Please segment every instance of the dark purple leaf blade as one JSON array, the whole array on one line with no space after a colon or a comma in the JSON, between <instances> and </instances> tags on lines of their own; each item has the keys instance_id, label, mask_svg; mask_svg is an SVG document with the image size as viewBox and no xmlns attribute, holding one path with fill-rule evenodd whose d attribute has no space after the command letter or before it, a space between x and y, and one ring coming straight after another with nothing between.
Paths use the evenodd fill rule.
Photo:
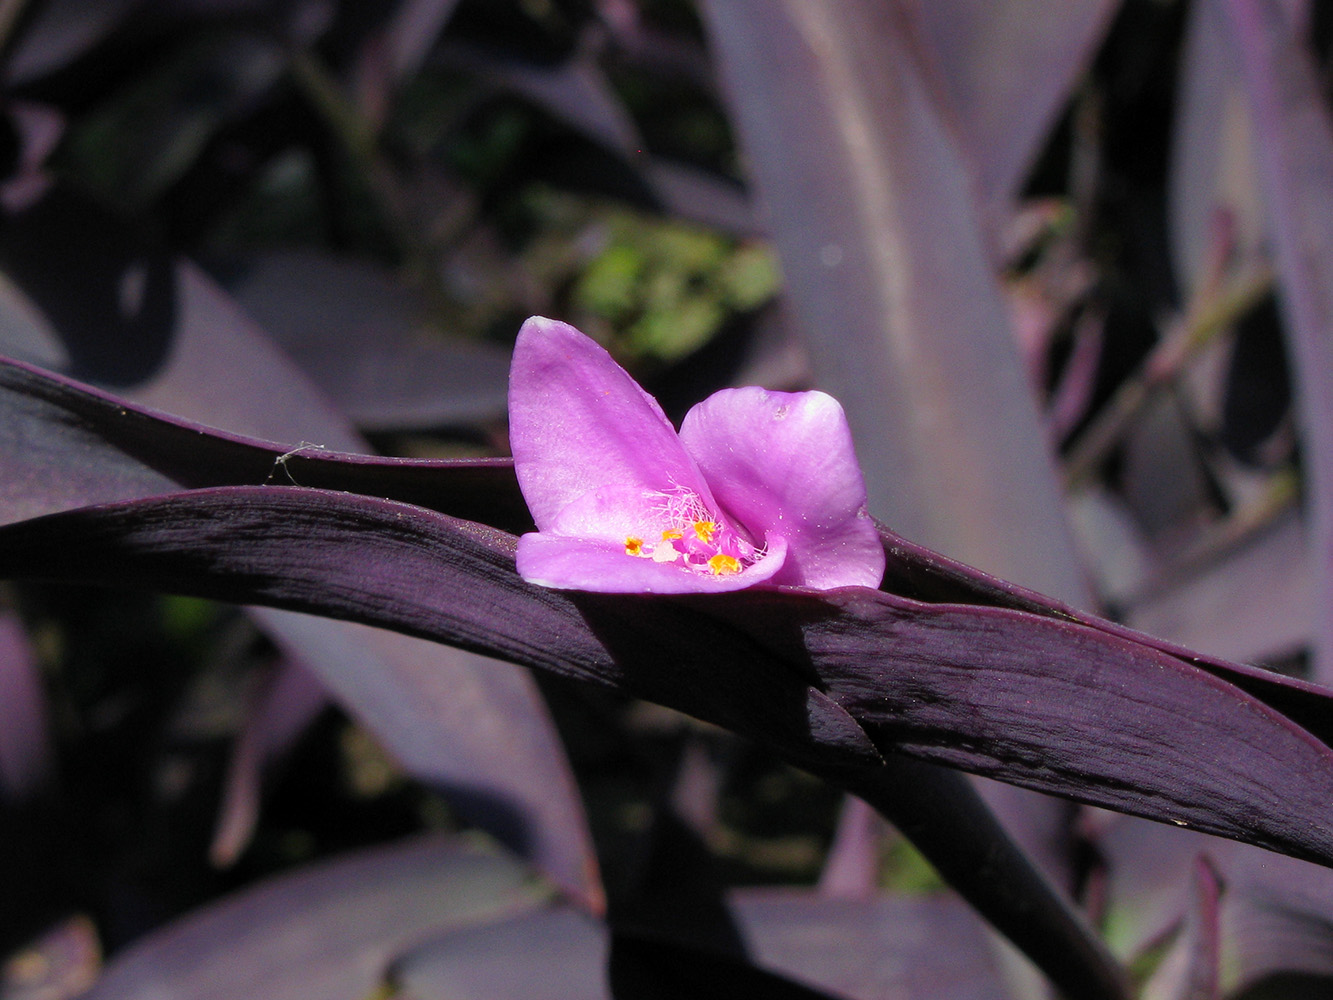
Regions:
<instances>
[{"instance_id":1,"label":"dark purple leaf blade","mask_svg":"<svg viewBox=\"0 0 1333 1000\"><path fill-rule=\"evenodd\" d=\"M394 498L518 531L532 526L508 460L435 461L382 458L326 451L318 445L277 445L210 430L199 424L161 414L30 366L0 358L0 449L6 473L0 480L0 521L16 520L68 508L159 493L185 487L267 483L334 488Z\"/></svg>"},{"instance_id":2,"label":"dark purple leaf blade","mask_svg":"<svg viewBox=\"0 0 1333 1000\"><path fill-rule=\"evenodd\" d=\"M1319 68L1291 4L1275 0L1222 0L1222 11L1238 50L1256 133L1256 148L1264 201L1271 223L1285 333L1294 363L1303 446L1302 450L1316 609L1333 607L1333 308L1326 290L1333 284L1333 209L1328 178L1333 177L1333 125ZM1314 628L1314 676L1321 681L1333 678L1333 615L1317 613Z\"/></svg>"},{"instance_id":3,"label":"dark purple leaf blade","mask_svg":"<svg viewBox=\"0 0 1333 1000\"><path fill-rule=\"evenodd\" d=\"M478 472L494 477L500 496L517 495L511 468L463 463L409 463L307 451L283 461L277 447L245 442L144 413L124 403L17 366L0 367L0 372L13 376L12 391L0 396L15 427L56 453L61 442L91 457L109 453L133 486L149 491L153 483L136 482L134 478L168 462L180 479L222 477L230 461L245 482L264 481L278 468L292 480L308 482L315 468L335 477L344 466L363 478L359 487L385 496L431 485L433 498L457 503L449 484ZM996 925L1019 939L1035 929L1057 963L1087 953L1085 933L1069 929L1078 925L1048 889L1008 847L1004 835L993 829L971 792L946 775L935 777L927 821L898 814L918 802L910 793L875 802L924 845L924 850ZM803 683L786 695L788 705L796 706L803 741L809 741L808 728L825 729L818 739L853 758L873 752L854 723L819 691ZM635 624L622 618L602 623L607 641L642 663L645 647ZM667 653L664 666L641 670L640 694L670 703L679 696L668 682L662 692L653 687L679 667ZM989 869L1003 868L994 859L1005 857L1010 880L1003 885L1030 883L1019 894L1000 892L997 879L976 880L977 858L988 858ZM729 654L749 666L755 654L751 640L724 633L712 645L712 654ZM779 743L791 714L784 709L775 732L760 718L755 738ZM738 715L730 724L741 732L755 713L742 690ZM783 748L791 760L806 761L813 756L805 745ZM942 828L977 831L964 841L936 834ZM1015 911L1016 898L1043 900L1039 919L1027 904ZM900 781L900 792L916 792L923 775L917 770L912 781ZM70 505L76 498L63 492L46 501L56 507ZM359 671L339 675L372 686L376 682ZM761 678L761 687L783 671L777 664ZM403 728L381 720L391 741ZM11 459L21 468L28 451L20 447ZM674 625L676 633L699 629L697 622ZM473 488L472 494L484 500L487 490ZM694 712L707 717L709 706L700 706ZM106 485L94 476L93 486L100 490Z\"/></svg>"},{"instance_id":4,"label":"dark purple leaf blade","mask_svg":"<svg viewBox=\"0 0 1333 1000\"><path fill-rule=\"evenodd\" d=\"M1333 864L1333 751L1291 721L1231 684L1173 656L1084 625L998 608L927 604L857 587L828 593L759 591L679 600L563 594L526 585L512 571L513 536L403 504L348 494L293 488L232 486L65 512L0 529L0 574L145 587L314 612L406 631L596 683L613 685L757 738L804 764L867 763L874 755L841 705L873 734L881 748L1135 814L1255 843L1294 856ZM817 678L826 686L833 703L808 684Z\"/></svg>"},{"instance_id":5,"label":"dark purple leaf blade","mask_svg":"<svg viewBox=\"0 0 1333 1000\"><path fill-rule=\"evenodd\" d=\"M113 960L85 1000L117 1000L161 995L191 1000L219 1000L243 996L279 1000L362 1000L380 988L393 960L426 935L509 917L537 904L542 895L520 864L464 839L431 835L322 862L255 886L205 907L143 939Z\"/></svg>"},{"instance_id":6,"label":"dark purple leaf blade","mask_svg":"<svg viewBox=\"0 0 1333 1000\"><path fill-rule=\"evenodd\" d=\"M0 528L0 575L127 584L139 558L144 572L134 582L155 589L279 607L392 628L590 682L619 687L782 746L799 759L815 761L834 748L844 763L874 761L878 757L855 722L782 662L763 654L750 639L721 624L708 628L686 607L632 598L619 602L546 590L524 583L513 571L514 536L398 502L308 488L222 487L74 510ZM744 667L695 693L670 674L683 674L697 684L707 665L697 660L700 649ZM691 636L692 661L666 670L680 650L647 631L650 624L669 637ZM83 534L78 543L46 533L62 524ZM104 562L97 550L117 550L126 561Z\"/></svg>"}]
</instances>

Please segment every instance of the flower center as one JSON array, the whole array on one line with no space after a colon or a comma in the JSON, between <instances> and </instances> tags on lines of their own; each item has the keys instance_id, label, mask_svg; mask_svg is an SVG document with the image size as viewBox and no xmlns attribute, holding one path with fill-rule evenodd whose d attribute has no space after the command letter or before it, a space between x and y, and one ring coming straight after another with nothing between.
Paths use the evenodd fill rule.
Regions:
<instances>
[{"instance_id":1,"label":"flower center","mask_svg":"<svg viewBox=\"0 0 1333 1000\"><path fill-rule=\"evenodd\" d=\"M682 490L669 493L653 494L650 498L657 501L671 526L660 532L660 539L650 543L638 535L627 536L625 540L626 555L662 562L677 563L684 569L697 573L720 576L734 575L755 561L762 553L739 533L710 513L695 494Z\"/></svg>"}]
</instances>

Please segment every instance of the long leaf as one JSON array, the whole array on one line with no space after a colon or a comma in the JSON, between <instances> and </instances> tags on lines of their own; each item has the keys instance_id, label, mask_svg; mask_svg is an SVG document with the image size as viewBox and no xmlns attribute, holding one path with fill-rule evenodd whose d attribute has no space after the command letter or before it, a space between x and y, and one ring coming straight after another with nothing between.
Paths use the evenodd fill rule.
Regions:
<instances>
[{"instance_id":1,"label":"long leaf","mask_svg":"<svg viewBox=\"0 0 1333 1000\"><path fill-rule=\"evenodd\" d=\"M969 151L977 169L982 192L994 217L1002 218L1075 82L1087 67L1120 0L1082 0L1052 6L1039 0L1006 0L981 4L960 0L934 0L919 6L922 24L939 57L944 84L952 98Z\"/></svg>"},{"instance_id":2,"label":"long leaf","mask_svg":"<svg viewBox=\"0 0 1333 1000\"><path fill-rule=\"evenodd\" d=\"M1314 57L1288 4L1275 0L1223 0L1222 6L1238 49L1258 141L1256 147L1265 205L1271 220L1282 309L1295 369L1305 464L1316 615L1314 632L1315 676L1321 680L1333 677L1333 597L1333 308L1326 290L1333 285L1333 209L1328 178L1333 177L1333 124Z\"/></svg>"},{"instance_id":3,"label":"long leaf","mask_svg":"<svg viewBox=\"0 0 1333 1000\"><path fill-rule=\"evenodd\" d=\"M937 102L909 5L897 0L715 0L703 6L759 196L768 209L791 303L809 344L820 386L839 398L848 414L867 476L872 511L908 538L1075 603L1084 602L1085 587L1069 543L1050 458L986 246L967 163Z\"/></svg>"},{"instance_id":4,"label":"long leaf","mask_svg":"<svg viewBox=\"0 0 1333 1000\"><path fill-rule=\"evenodd\" d=\"M194 491L67 512L0 528L0 574L146 587L314 612L400 629L589 681L617 686L760 739L799 763L828 767L872 758L854 715L885 749L1167 822L1239 839L1304 858L1333 864L1333 749L1234 685L1171 655L1085 625L996 608L932 605L858 587L833 592L751 591L705 601L559 594L530 586L514 575L512 536L392 501L301 488L237 487Z\"/></svg>"},{"instance_id":5,"label":"long leaf","mask_svg":"<svg viewBox=\"0 0 1333 1000\"><path fill-rule=\"evenodd\" d=\"M145 938L114 959L85 1000L114 1000L160 996L194 1000L222 1000L239 996L263 997L267 1000L362 1000L382 985L393 961L426 935L507 917L536 905L541 895L516 862L463 840L430 836L337 858L258 885L206 907Z\"/></svg>"}]
</instances>

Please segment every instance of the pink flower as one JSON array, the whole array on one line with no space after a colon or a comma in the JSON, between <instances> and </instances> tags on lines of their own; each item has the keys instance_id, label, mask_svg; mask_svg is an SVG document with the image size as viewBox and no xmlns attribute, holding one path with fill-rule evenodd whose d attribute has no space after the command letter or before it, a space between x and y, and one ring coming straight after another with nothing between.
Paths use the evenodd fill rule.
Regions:
<instances>
[{"instance_id":1,"label":"pink flower","mask_svg":"<svg viewBox=\"0 0 1333 1000\"><path fill-rule=\"evenodd\" d=\"M833 398L821 392L782 393L751 387L718 391L685 416L679 437L656 402L601 347L568 324L535 316L524 324L516 342L510 377L510 435L519 483L539 531L521 536L517 553L517 570L526 581L551 588L618 593L677 593L733 591L764 583L828 589L849 585L878 586L886 562L879 535L865 508L866 492L843 411Z\"/></svg>"}]
</instances>

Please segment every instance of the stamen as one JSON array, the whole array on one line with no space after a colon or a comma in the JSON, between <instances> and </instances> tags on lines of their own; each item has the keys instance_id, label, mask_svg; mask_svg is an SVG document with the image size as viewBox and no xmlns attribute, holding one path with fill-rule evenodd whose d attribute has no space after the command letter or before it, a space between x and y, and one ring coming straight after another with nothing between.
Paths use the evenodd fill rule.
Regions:
<instances>
[{"instance_id":1,"label":"stamen","mask_svg":"<svg viewBox=\"0 0 1333 1000\"><path fill-rule=\"evenodd\" d=\"M705 520L699 520L694 522L693 527L696 534L700 541L706 544L710 544L713 536L717 529L717 523Z\"/></svg>"},{"instance_id":2,"label":"stamen","mask_svg":"<svg viewBox=\"0 0 1333 1000\"><path fill-rule=\"evenodd\" d=\"M632 536L628 536L625 541L625 554L632 556L645 556L649 554L643 551L643 543L642 539Z\"/></svg>"},{"instance_id":3,"label":"stamen","mask_svg":"<svg viewBox=\"0 0 1333 1000\"><path fill-rule=\"evenodd\" d=\"M662 541L668 541L683 539L683 534L680 530L672 529L667 529L662 532Z\"/></svg>"},{"instance_id":4,"label":"stamen","mask_svg":"<svg viewBox=\"0 0 1333 1000\"><path fill-rule=\"evenodd\" d=\"M708 568L716 575L731 575L739 572L741 568L740 562L737 558L719 552L707 561Z\"/></svg>"}]
</instances>

